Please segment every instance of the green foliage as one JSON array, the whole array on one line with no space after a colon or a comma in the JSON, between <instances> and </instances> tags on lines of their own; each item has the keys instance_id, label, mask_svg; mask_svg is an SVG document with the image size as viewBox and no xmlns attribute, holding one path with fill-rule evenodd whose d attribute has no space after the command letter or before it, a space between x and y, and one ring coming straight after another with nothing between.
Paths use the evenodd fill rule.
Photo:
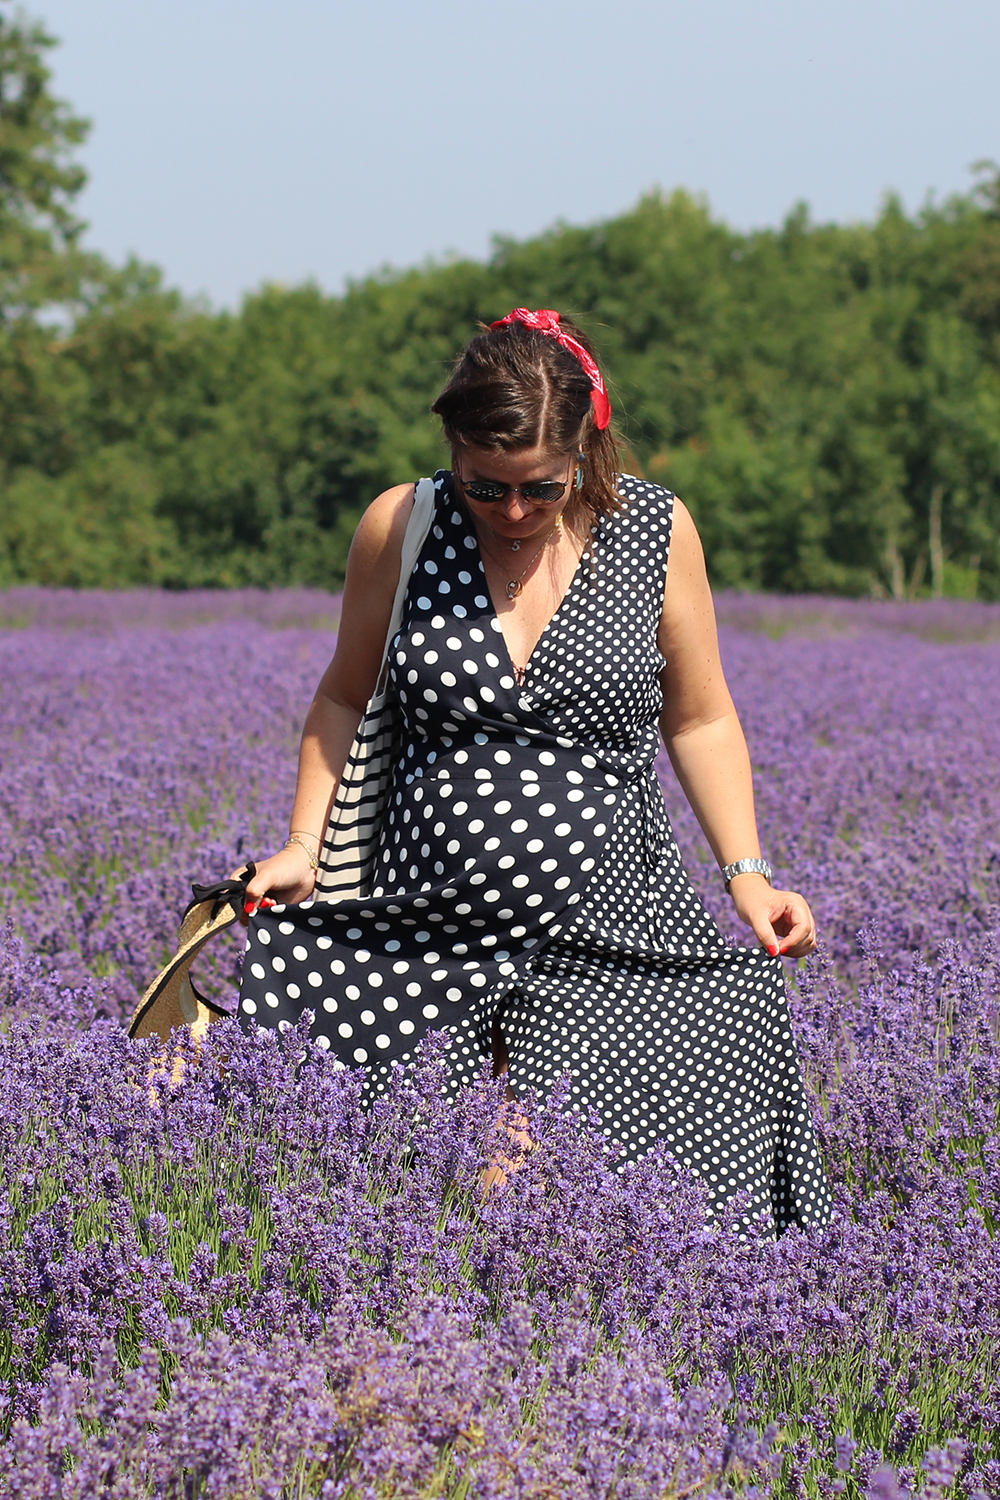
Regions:
<instances>
[{"instance_id":1,"label":"green foliage","mask_svg":"<svg viewBox=\"0 0 1000 1500\"><path fill-rule=\"evenodd\" d=\"M1000 598L1000 168L984 162L973 191L910 217L890 198L872 225L815 225L800 205L779 229L737 235L685 192L649 195L622 217L587 228L560 225L528 242L498 241L488 262L439 264L367 278L335 298L311 286L260 289L233 315L188 305L147 266L112 267L79 251L71 203L84 178L70 158L86 127L50 95L43 55L52 42L37 26L0 20L0 584L338 585L357 515L379 489L430 470L444 458L429 408L454 356L478 325L518 304L557 307L580 317L599 343L626 439L627 465L682 492L700 525L714 581L743 589Z\"/></svg>"},{"instance_id":2,"label":"green foliage","mask_svg":"<svg viewBox=\"0 0 1000 1500\"><path fill-rule=\"evenodd\" d=\"M72 214L71 201L86 179L82 168L71 160L72 149L84 139L88 125L48 93L49 74L43 55L55 42L41 26L0 17L0 318L5 324L46 303L73 297L94 261L76 250L76 241L83 226Z\"/></svg>"}]
</instances>

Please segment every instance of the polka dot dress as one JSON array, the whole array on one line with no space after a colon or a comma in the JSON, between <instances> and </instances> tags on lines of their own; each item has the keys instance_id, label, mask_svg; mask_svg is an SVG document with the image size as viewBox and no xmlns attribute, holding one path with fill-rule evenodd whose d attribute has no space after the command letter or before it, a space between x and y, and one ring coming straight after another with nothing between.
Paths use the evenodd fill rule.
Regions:
<instances>
[{"instance_id":1,"label":"polka dot dress","mask_svg":"<svg viewBox=\"0 0 1000 1500\"><path fill-rule=\"evenodd\" d=\"M764 1218L773 1230L826 1223L830 1206L788 1018L781 965L760 949L731 949L693 891L682 866L653 769L661 705L658 636L674 499L664 488L622 476L623 511L599 522L561 606L542 635L519 686L489 594L476 534L445 470L435 475L435 518L410 580L401 629L390 649L390 674L404 720L404 742L382 831L373 893L366 901L276 906L252 919L241 996L244 1022L284 1027L310 1009L315 1040L347 1065L364 1067L373 1094L429 1031L446 1031L456 1087L472 1081L489 1059L492 1022L503 1025L514 1090L547 1092L568 1075L575 1104L596 1114L627 1162L659 1143L705 1178L716 1206L739 1193L747 1220Z\"/></svg>"}]
</instances>

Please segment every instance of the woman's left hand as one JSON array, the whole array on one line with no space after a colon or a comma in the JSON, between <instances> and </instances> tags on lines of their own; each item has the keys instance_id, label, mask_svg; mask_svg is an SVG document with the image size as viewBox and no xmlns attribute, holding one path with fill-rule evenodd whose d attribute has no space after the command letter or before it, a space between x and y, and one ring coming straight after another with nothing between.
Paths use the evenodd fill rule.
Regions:
<instances>
[{"instance_id":1,"label":"woman's left hand","mask_svg":"<svg viewBox=\"0 0 1000 1500\"><path fill-rule=\"evenodd\" d=\"M807 902L798 892L773 889L762 876L753 874L735 876L731 883L730 892L737 913L743 922L750 926L761 943L772 956L780 954L796 958L804 957L815 949L817 940L815 919Z\"/></svg>"}]
</instances>

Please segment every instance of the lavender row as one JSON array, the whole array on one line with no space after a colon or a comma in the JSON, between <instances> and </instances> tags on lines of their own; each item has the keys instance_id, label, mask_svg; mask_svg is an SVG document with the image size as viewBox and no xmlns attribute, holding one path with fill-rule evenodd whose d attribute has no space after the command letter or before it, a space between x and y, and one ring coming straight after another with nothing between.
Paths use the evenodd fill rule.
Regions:
<instances>
[{"instance_id":1,"label":"lavender row","mask_svg":"<svg viewBox=\"0 0 1000 1500\"><path fill-rule=\"evenodd\" d=\"M716 596L718 617L722 624L737 629L765 633L779 640L787 636L821 638L844 636L855 639L873 633L907 634L938 642L1000 642L1000 605L957 599L927 599L910 602L883 600L855 600L828 596L747 594L723 591Z\"/></svg>"},{"instance_id":2,"label":"lavender row","mask_svg":"<svg viewBox=\"0 0 1000 1500\"><path fill-rule=\"evenodd\" d=\"M294 782L295 750L302 714L332 649L327 634L297 630L268 631L215 624L172 633L145 628L94 635L34 630L0 635L0 847L8 852L0 872L0 899L33 950L45 956L69 981L106 975L115 1015L124 1013L167 956L192 881L212 881L281 839ZM223 943L211 955L216 977L232 981L234 945Z\"/></svg>"},{"instance_id":3,"label":"lavender row","mask_svg":"<svg viewBox=\"0 0 1000 1500\"><path fill-rule=\"evenodd\" d=\"M598 1136L555 1106L535 1113L539 1148L505 1191L482 1201L477 1175L495 1147L496 1098L487 1084L454 1114L442 1110L433 1052L374 1117L359 1112L356 1081L296 1039L221 1033L179 1090L147 1091L148 1048L126 1043L117 1020L167 950L190 879L211 879L282 836L302 708L331 648L327 630L246 628L240 620L173 630L126 625L109 607L109 629L76 632L37 627L0 634L0 878L11 923L0 964L3 1174L0 1369L5 1399L0 1495L528 1496L801 1495L1000 1492L1000 1240L997 730L998 647L940 644L881 630L817 639L726 629L723 649L755 758L763 839L781 878L806 890L818 909L826 952L793 973L795 1020L838 1207L832 1229L771 1244L736 1240L727 1224L706 1225L699 1186L661 1158L620 1174ZM670 811L698 885L729 928L719 877L666 771ZM213 954L208 981L231 996L238 943Z\"/></svg>"},{"instance_id":4,"label":"lavender row","mask_svg":"<svg viewBox=\"0 0 1000 1500\"><path fill-rule=\"evenodd\" d=\"M271 590L251 587L237 590L199 589L176 591L143 588L113 591L22 586L0 590L0 629L50 628L60 630L92 629L110 631L140 627L173 630L199 625L231 622L246 631L256 628L335 629L340 615L341 595L310 588Z\"/></svg>"},{"instance_id":5,"label":"lavender row","mask_svg":"<svg viewBox=\"0 0 1000 1500\"><path fill-rule=\"evenodd\" d=\"M8 851L0 870L0 898L34 951L45 954L67 979L108 975L118 1008L127 1007L166 955L192 880L212 880L253 855L272 850L285 832L301 713L332 649L330 634L293 629L250 631L231 623L167 632L144 627L107 633L0 632L0 847ZM904 966L954 940L965 950L992 928L1000 895L1000 831L996 818L995 768L1000 760L1000 650L981 644L942 646L905 636L863 636L855 640L782 640L724 630L724 654L755 759L764 847L781 881L805 891L816 907L824 942L843 974L858 974L857 931L876 928L889 960ZM696 881L723 924L733 927L714 864L665 764L664 779L675 826ZM233 947L214 955L216 988L232 971Z\"/></svg>"},{"instance_id":6,"label":"lavender row","mask_svg":"<svg viewBox=\"0 0 1000 1500\"><path fill-rule=\"evenodd\" d=\"M816 911L821 940L840 973L856 978L862 972L857 934L866 928L890 965L908 967L919 958L934 959L949 942L970 954L997 925L1000 914L1000 807L997 795L997 767L1000 763L1000 648L977 644L942 646L903 636L859 636L857 640L770 640L724 629L723 655L752 754L762 843L780 884L804 891ZM732 922L711 856L663 758L661 769L675 830L701 891L723 925L745 941Z\"/></svg>"},{"instance_id":7,"label":"lavender row","mask_svg":"<svg viewBox=\"0 0 1000 1500\"><path fill-rule=\"evenodd\" d=\"M153 589L108 591L24 586L0 590L0 628L115 629L145 626L168 629L223 622L246 622L246 627L322 629L335 628L340 616L340 595L313 588L166 591ZM779 640L790 634L799 637L851 637L878 632L915 635L935 642L1000 641L1000 605L954 599L929 599L918 601L861 600L809 595L780 596L722 591L715 596L720 623L738 630L760 632Z\"/></svg>"},{"instance_id":8,"label":"lavender row","mask_svg":"<svg viewBox=\"0 0 1000 1500\"><path fill-rule=\"evenodd\" d=\"M714 1494L751 1481L759 1494L834 1493L841 1481L881 1495L892 1480L934 1495L937 1472L994 1495L1000 1427L996 1363L1000 1325L997 951L902 978L874 974L853 1003L819 966L802 988L798 1023L838 1203L835 1225L821 1234L788 1233L777 1245L734 1238L727 1222L706 1227L699 1185L660 1156L618 1174L600 1139L554 1105L533 1114L538 1147L505 1191L481 1198L478 1174L497 1147L495 1086L484 1084L453 1111L443 1105L434 1047L374 1115L360 1112L357 1080L294 1034L244 1037L227 1022L178 1090L146 1083L151 1046L132 1044L108 1021L80 1030L85 995L66 996L14 943L6 954L6 1002L19 1021L0 1040L0 1154L8 1187L0 1272L0 1320L10 1433L0 1474L11 1495L81 1494L111 1462L132 1484L113 1493L171 1495L181 1469L205 1477L198 1494L301 1493L512 1496L541 1493L647 1497L679 1492ZM68 1453L77 1461L79 1488L44 1487Z\"/></svg>"}]
</instances>

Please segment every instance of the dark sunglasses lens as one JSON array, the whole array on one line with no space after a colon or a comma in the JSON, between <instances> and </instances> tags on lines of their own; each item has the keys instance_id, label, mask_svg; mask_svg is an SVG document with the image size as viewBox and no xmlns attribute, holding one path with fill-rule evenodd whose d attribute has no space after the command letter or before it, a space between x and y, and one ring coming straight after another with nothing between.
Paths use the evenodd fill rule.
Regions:
<instances>
[{"instance_id":1,"label":"dark sunglasses lens","mask_svg":"<svg viewBox=\"0 0 1000 1500\"><path fill-rule=\"evenodd\" d=\"M534 502L549 503L554 503L561 499L566 487L564 483L552 481L526 485L522 487L521 492L524 498Z\"/></svg>"},{"instance_id":2,"label":"dark sunglasses lens","mask_svg":"<svg viewBox=\"0 0 1000 1500\"><path fill-rule=\"evenodd\" d=\"M479 503L492 503L502 500L508 492L509 486L501 482L478 481L464 483L465 492Z\"/></svg>"}]
</instances>

